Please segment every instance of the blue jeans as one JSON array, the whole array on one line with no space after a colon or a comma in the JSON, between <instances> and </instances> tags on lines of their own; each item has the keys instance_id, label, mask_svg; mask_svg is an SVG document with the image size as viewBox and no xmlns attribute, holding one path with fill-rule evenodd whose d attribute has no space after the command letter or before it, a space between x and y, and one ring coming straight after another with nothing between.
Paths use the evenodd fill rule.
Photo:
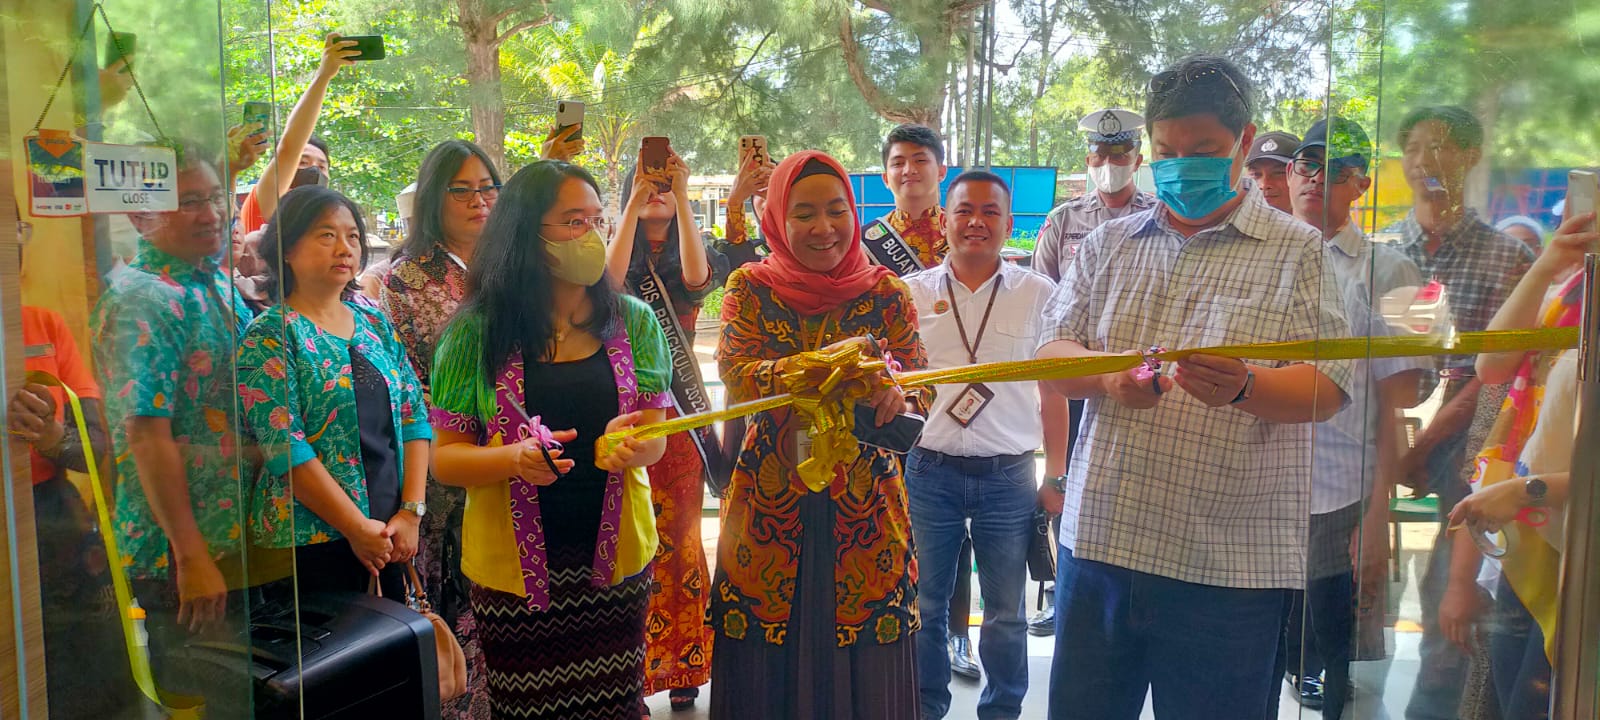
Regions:
<instances>
[{"instance_id":1,"label":"blue jeans","mask_svg":"<svg viewBox=\"0 0 1600 720\"><path fill-rule=\"evenodd\" d=\"M1058 557L1056 640L1050 680L1049 715L1050 720L1135 720L1140 716L1148 690L1153 696L1155 716L1161 720L1267 720L1267 695L1278 686L1274 666L1287 590L1226 588L1194 584L1076 558L1063 546Z\"/></svg>"},{"instance_id":2,"label":"blue jeans","mask_svg":"<svg viewBox=\"0 0 1600 720\"><path fill-rule=\"evenodd\" d=\"M1028 683L1027 640L1024 608L1031 521L1036 502L1035 468L1032 454L969 459L917 449L908 455L906 481L919 573L919 605L923 625L916 637L921 704L924 720L939 720L949 711L951 670L947 648L949 607L956 579L969 577L957 569L958 556L967 532L968 520L984 610L978 655L988 678L976 709L979 720L1018 718Z\"/></svg>"},{"instance_id":3,"label":"blue jeans","mask_svg":"<svg viewBox=\"0 0 1600 720\"><path fill-rule=\"evenodd\" d=\"M1446 638L1439 624L1439 611L1448 583L1454 537L1447 530L1449 514L1455 505L1468 494L1468 486L1459 478L1466 456L1467 430L1441 441L1429 456L1426 465L1431 488L1439 494L1440 527L1419 586L1423 624L1423 636L1419 645L1420 664L1414 688L1405 712L1406 720L1452 720L1459 717L1460 704L1471 660Z\"/></svg>"}]
</instances>

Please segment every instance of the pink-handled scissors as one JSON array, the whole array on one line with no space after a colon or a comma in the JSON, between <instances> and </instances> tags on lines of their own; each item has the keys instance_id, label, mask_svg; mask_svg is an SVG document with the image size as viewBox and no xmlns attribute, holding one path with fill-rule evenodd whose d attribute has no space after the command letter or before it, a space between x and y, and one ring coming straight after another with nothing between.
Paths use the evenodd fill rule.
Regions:
<instances>
[{"instance_id":1,"label":"pink-handled scissors","mask_svg":"<svg viewBox=\"0 0 1600 720\"><path fill-rule=\"evenodd\" d=\"M518 403L510 403L523 421L523 426L527 433L525 440L536 440L544 459L556 479L561 479L565 474L557 468L554 459L550 453L550 449L562 449L563 445L553 437L553 432L541 422L541 416L529 416L525 410Z\"/></svg>"},{"instance_id":2,"label":"pink-handled scissors","mask_svg":"<svg viewBox=\"0 0 1600 720\"><path fill-rule=\"evenodd\" d=\"M1153 390L1157 395L1162 395L1162 390L1158 380L1163 362L1156 357L1168 350L1159 346L1151 346L1143 355L1143 365L1135 369L1134 376L1137 380L1150 382Z\"/></svg>"}]
</instances>

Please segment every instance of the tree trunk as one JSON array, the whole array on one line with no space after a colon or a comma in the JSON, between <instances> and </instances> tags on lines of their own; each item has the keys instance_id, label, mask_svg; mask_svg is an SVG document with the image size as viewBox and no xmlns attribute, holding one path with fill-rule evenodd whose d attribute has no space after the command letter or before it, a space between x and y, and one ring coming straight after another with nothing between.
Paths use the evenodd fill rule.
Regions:
<instances>
[{"instance_id":1,"label":"tree trunk","mask_svg":"<svg viewBox=\"0 0 1600 720\"><path fill-rule=\"evenodd\" d=\"M962 134L963 148L961 161L964 167L970 163L976 154L975 136L976 111L973 74L976 58L976 33L970 21L966 29L965 58L965 83L963 95L965 100L962 117Z\"/></svg>"},{"instance_id":2,"label":"tree trunk","mask_svg":"<svg viewBox=\"0 0 1600 720\"><path fill-rule=\"evenodd\" d=\"M457 20L463 34L467 63L467 80L469 92L469 104L475 140L502 172L506 169L504 150L504 103L501 91L501 75L497 27L500 18L489 12L481 0L457 0L458 14Z\"/></svg>"},{"instance_id":3,"label":"tree trunk","mask_svg":"<svg viewBox=\"0 0 1600 720\"><path fill-rule=\"evenodd\" d=\"M456 0L458 13L456 23L462 31L467 61L469 104L475 139L497 167L503 171L507 170L504 147L505 127L505 109L501 86L500 47L507 39L524 30L548 24L555 19L550 14L547 0L540 0L537 5L541 13L515 23L502 32L499 26L520 9L533 10L536 3L525 1L511 4L500 10L490 8L487 0Z\"/></svg>"},{"instance_id":4,"label":"tree trunk","mask_svg":"<svg viewBox=\"0 0 1600 720\"><path fill-rule=\"evenodd\" d=\"M871 76L867 68L869 61L864 56L855 36L851 14L847 11L839 16L838 33L848 74L871 109L885 119L899 123L918 123L939 131L942 125L944 106L948 91L946 68L951 60L954 34L970 22L973 10L964 2L955 2L934 21L914 22L913 28L924 63L915 96L905 100L889 97ZM881 12L893 14L888 4L868 2L868 5Z\"/></svg>"},{"instance_id":5,"label":"tree trunk","mask_svg":"<svg viewBox=\"0 0 1600 720\"><path fill-rule=\"evenodd\" d=\"M1050 47L1052 41L1054 22L1056 13L1049 0L1039 0L1040 20L1040 45L1038 65L1038 76L1035 86L1034 102L1029 114L1029 163L1035 166L1039 166L1039 145L1040 133L1038 123L1039 106L1048 85L1053 57ZM1055 3L1059 5L1060 0Z\"/></svg>"}]
</instances>

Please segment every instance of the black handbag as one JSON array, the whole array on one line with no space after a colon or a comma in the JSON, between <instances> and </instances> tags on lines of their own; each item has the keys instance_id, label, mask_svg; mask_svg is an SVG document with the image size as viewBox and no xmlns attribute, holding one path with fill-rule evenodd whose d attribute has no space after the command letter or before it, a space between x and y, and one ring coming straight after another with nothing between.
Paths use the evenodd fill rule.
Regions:
<instances>
[{"instance_id":1,"label":"black handbag","mask_svg":"<svg viewBox=\"0 0 1600 720\"><path fill-rule=\"evenodd\" d=\"M351 720L381 717L390 720L437 720L441 712L434 626L427 617L398 602L361 593L339 592L313 592L300 595L298 611L291 602L252 612L249 646L217 642L191 642L188 655L232 674L247 666L253 687L254 717L260 720L313 718Z\"/></svg>"},{"instance_id":2,"label":"black handbag","mask_svg":"<svg viewBox=\"0 0 1600 720\"><path fill-rule=\"evenodd\" d=\"M1056 556L1057 539L1055 538L1053 516L1041 506L1036 506L1033 516L1032 532L1027 557L1027 562L1030 576L1033 581L1042 582L1054 581L1057 575Z\"/></svg>"}]
</instances>

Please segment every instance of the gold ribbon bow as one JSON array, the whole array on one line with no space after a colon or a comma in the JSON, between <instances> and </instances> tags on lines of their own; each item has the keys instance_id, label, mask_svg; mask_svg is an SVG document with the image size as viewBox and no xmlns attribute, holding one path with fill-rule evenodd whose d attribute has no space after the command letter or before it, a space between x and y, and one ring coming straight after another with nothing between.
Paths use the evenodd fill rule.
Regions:
<instances>
[{"instance_id":1,"label":"gold ribbon bow","mask_svg":"<svg viewBox=\"0 0 1600 720\"><path fill-rule=\"evenodd\" d=\"M784 362L778 381L788 392L794 409L807 424L807 433L811 440L810 456L798 464L797 471L805 485L814 492L820 492L832 482L835 467L859 454L859 446L853 434L855 401L863 399L882 386L881 373L888 369L885 360L875 355L868 339L863 337L860 342L845 343L832 350L807 351L794 356Z\"/></svg>"}]
</instances>

